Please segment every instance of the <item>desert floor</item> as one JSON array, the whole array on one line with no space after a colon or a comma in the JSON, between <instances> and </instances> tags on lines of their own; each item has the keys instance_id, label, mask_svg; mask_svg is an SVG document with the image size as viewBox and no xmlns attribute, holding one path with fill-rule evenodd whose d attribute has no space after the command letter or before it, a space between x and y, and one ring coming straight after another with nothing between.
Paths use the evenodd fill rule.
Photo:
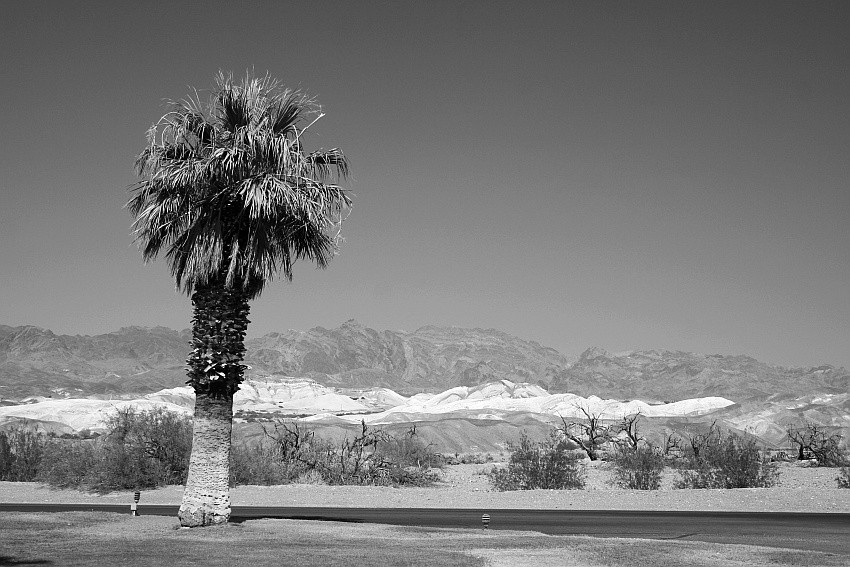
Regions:
<instances>
[{"instance_id":1,"label":"desert floor","mask_svg":"<svg viewBox=\"0 0 850 567\"><path fill-rule=\"evenodd\" d=\"M590 463L587 467L587 486L584 490L495 492L490 489L486 473L493 465L455 465L446 467L437 486L429 488L356 487L295 484L276 486L241 486L233 489L231 495L233 505L364 507L459 508L486 509L669 510L741 511L778 511L850 513L850 490L836 488L837 468L802 468L786 463L780 465L779 485L769 489L702 490L678 490L672 488L678 474L674 471L665 472L661 490L653 491L624 490L610 485L611 473L606 463ZM131 503L132 492L117 492L102 496L73 490L54 490L35 483L0 482L0 503L24 502L39 503ZM140 503L180 503L182 486L143 491Z\"/></svg>"}]
</instances>

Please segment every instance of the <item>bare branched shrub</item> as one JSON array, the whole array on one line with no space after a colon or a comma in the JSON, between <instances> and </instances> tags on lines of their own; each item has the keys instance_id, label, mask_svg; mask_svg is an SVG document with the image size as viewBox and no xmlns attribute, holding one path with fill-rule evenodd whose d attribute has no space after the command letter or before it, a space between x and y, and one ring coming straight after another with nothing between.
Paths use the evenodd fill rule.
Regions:
<instances>
[{"instance_id":1,"label":"bare branched shrub","mask_svg":"<svg viewBox=\"0 0 850 567\"><path fill-rule=\"evenodd\" d=\"M663 446L661 450L666 462L674 465L680 461L685 455L685 445L682 437L675 433L665 434L664 439Z\"/></svg>"},{"instance_id":2,"label":"bare branched shrub","mask_svg":"<svg viewBox=\"0 0 850 567\"><path fill-rule=\"evenodd\" d=\"M395 437L380 429L370 427L362 422L358 433L335 444L317 437L296 421L278 420L273 429L264 430L262 441L254 446L236 445L231 466L231 483L236 484L283 484L308 479L315 484L320 477L322 483L333 485L406 485L427 486L437 481L437 474L431 469L443 466L443 459L432 450L432 445L426 443L418 436L414 426L401 436Z\"/></svg>"},{"instance_id":3,"label":"bare branched shrub","mask_svg":"<svg viewBox=\"0 0 850 567\"><path fill-rule=\"evenodd\" d=\"M833 467L842 465L844 458L840 446L843 436L837 433L830 433L827 427L806 420L801 428L791 425L787 429L787 435L792 444L797 445L798 460L817 459L818 466Z\"/></svg>"},{"instance_id":4,"label":"bare branched shrub","mask_svg":"<svg viewBox=\"0 0 850 567\"><path fill-rule=\"evenodd\" d=\"M573 420L568 422L565 418L561 417L562 424L558 427L560 434L576 444L584 451L591 461L597 460L602 446L610 440L611 434L609 427L604 424L600 414L593 414L583 407L578 407L585 417L583 420Z\"/></svg>"},{"instance_id":5,"label":"bare branched shrub","mask_svg":"<svg viewBox=\"0 0 850 567\"><path fill-rule=\"evenodd\" d=\"M395 463L404 468L431 469L443 467L446 463L446 458L435 452L433 443L428 443L417 433L415 423L402 436L389 436L378 444L378 451L387 461Z\"/></svg>"},{"instance_id":6,"label":"bare branched shrub","mask_svg":"<svg viewBox=\"0 0 850 567\"><path fill-rule=\"evenodd\" d=\"M624 416L619 424L609 430L612 435L612 441L619 445L624 446L628 449L636 450L642 442L647 441L639 434L639 422L643 415L639 412L635 414Z\"/></svg>"},{"instance_id":7,"label":"bare branched shrub","mask_svg":"<svg viewBox=\"0 0 850 567\"><path fill-rule=\"evenodd\" d=\"M553 429L546 441L539 443L532 442L525 432L521 433L518 444L509 443L510 458L507 468L495 467L489 474L489 480L492 487L498 491L544 489L582 489L585 484L585 473L584 466L580 464L578 455L567 448L567 444L559 429Z\"/></svg>"},{"instance_id":8,"label":"bare branched shrub","mask_svg":"<svg viewBox=\"0 0 850 567\"><path fill-rule=\"evenodd\" d=\"M733 433L725 434L713 423L707 434L691 436L691 451L687 452L676 488L714 489L749 488L767 488L775 485L778 478L777 466L764 457L754 439L745 439Z\"/></svg>"}]
</instances>

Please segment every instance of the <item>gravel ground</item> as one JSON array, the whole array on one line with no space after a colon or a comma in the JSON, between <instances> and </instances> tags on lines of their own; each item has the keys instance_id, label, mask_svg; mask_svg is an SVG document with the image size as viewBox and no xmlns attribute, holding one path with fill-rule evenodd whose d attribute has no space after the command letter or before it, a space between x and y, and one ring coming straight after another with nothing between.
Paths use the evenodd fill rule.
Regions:
<instances>
[{"instance_id":1,"label":"gravel ground","mask_svg":"<svg viewBox=\"0 0 850 567\"><path fill-rule=\"evenodd\" d=\"M446 467L440 485L430 488L353 487L293 484L278 486L240 486L231 491L233 505L256 505L354 507L420 507L424 508L519 509L634 510L775 511L850 513L850 489L838 489L834 479L838 473L837 469L821 468L801 468L788 464L781 465L779 486L768 489L700 490L676 490L671 487L678 476L672 470L664 475L661 491L624 490L609 485L610 473L605 463L590 463L587 469L587 485L585 489L559 491L545 490L506 492L491 491L485 474L492 465L457 465ZM102 496L71 490L53 490L36 483L0 482L0 503L26 502L39 503L131 503L132 492L119 492ZM183 487L173 486L143 492L140 503L180 503Z\"/></svg>"}]
</instances>

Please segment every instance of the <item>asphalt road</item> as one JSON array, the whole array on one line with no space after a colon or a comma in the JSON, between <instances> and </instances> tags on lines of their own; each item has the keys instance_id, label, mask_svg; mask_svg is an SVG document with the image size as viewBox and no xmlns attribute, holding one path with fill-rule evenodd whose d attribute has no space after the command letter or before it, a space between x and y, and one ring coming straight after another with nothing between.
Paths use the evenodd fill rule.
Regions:
<instances>
[{"instance_id":1,"label":"asphalt road","mask_svg":"<svg viewBox=\"0 0 850 567\"><path fill-rule=\"evenodd\" d=\"M327 508L232 506L232 521L241 521L254 518L279 518L455 528L483 529L482 514L490 515L489 529L536 531L554 535L584 535L602 537L691 540L709 542L770 546L850 555L850 514L822 513L627 511L509 510L499 509L367 508ZM129 513L129 505L91 504L0 504L0 511L104 511ZM148 505L139 503L138 514L176 516L178 505Z\"/></svg>"}]
</instances>

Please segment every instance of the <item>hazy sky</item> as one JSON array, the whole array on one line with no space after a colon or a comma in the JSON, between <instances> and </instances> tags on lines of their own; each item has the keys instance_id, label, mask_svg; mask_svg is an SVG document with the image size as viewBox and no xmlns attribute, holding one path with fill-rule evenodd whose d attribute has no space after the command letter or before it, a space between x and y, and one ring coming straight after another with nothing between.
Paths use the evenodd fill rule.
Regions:
<instances>
[{"instance_id":1,"label":"hazy sky","mask_svg":"<svg viewBox=\"0 0 850 567\"><path fill-rule=\"evenodd\" d=\"M327 270L296 264L294 283L274 282L253 306L249 337L282 330L335 327L351 317L372 328L413 330L423 325L493 327L574 355L593 345L613 351L654 348L752 356L767 362L797 366L850 365L850 10L849 2L395 2L12 2L4 11L0 31L3 109L0 166L0 324L42 326L64 334L99 334L130 325L189 327L190 300L176 293L164 258L145 266L129 234L131 220L124 206L147 128L167 110L164 102L210 86L218 69L268 73L317 97L327 115L314 125L309 145L342 148L352 160L354 208L344 226L345 244Z\"/></svg>"}]
</instances>

